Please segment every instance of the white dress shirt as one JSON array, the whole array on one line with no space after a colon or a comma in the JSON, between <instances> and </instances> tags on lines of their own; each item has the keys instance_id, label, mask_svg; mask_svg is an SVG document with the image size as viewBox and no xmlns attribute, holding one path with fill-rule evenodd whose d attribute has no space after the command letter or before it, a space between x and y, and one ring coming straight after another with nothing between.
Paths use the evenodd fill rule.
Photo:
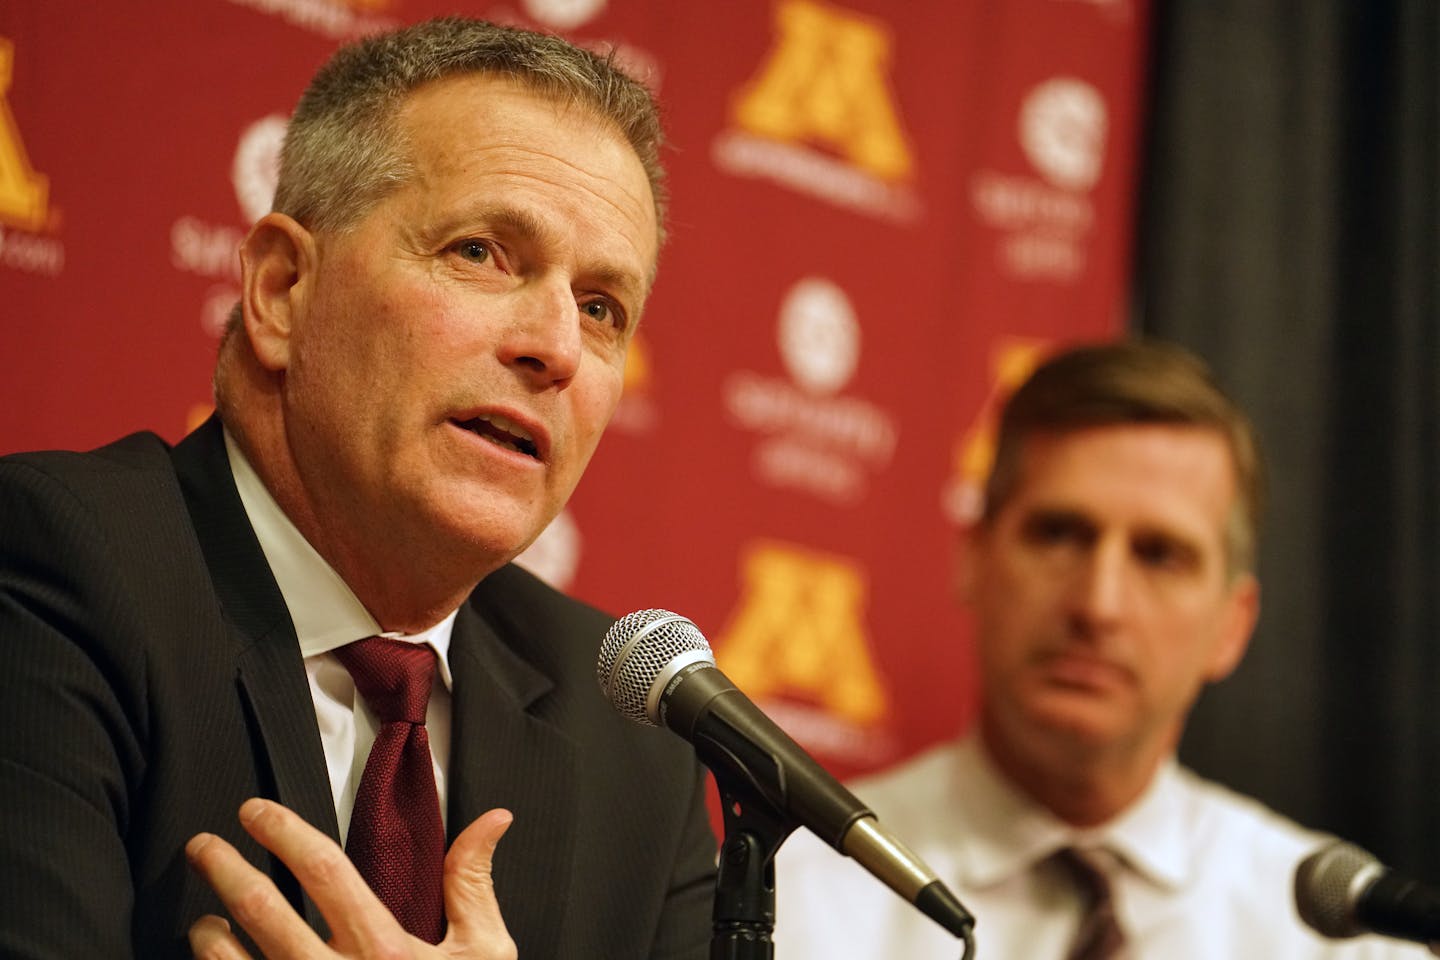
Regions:
<instances>
[{"instance_id":1,"label":"white dress shirt","mask_svg":"<svg viewBox=\"0 0 1440 960\"><path fill-rule=\"evenodd\" d=\"M1061 960L1080 923L1082 904L1073 886L1055 864L1040 864L1062 846L1109 849L1121 863L1110 881L1130 960L1285 960L1374 960L1431 957L1426 949L1370 936L1352 941L1327 941L1305 927L1292 906L1292 877L1298 861L1331 838L1305 830L1259 804L1168 761L1142 797L1113 821L1088 831L1072 828L1017 790L997 771L974 738L936 747L887 772L849 785L888 829L927 862L976 917L976 960ZM803 830L787 840L776 857L777 916L776 957L787 960L959 958L962 944L848 859Z\"/></svg>"},{"instance_id":2,"label":"white dress shirt","mask_svg":"<svg viewBox=\"0 0 1440 960\"><path fill-rule=\"evenodd\" d=\"M227 431L225 439L231 467L241 501L288 608L302 652L326 760L342 845L347 835L355 795L379 725L373 712L357 694L351 676L332 651L346 644L375 635L431 646L437 658L437 671L425 718L442 817L446 815L446 787L451 725L451 675L447 657L456 612L422 633L411 635L384 632L333 568L321 557L285 515Z\"/></svg>"}]
</instances>

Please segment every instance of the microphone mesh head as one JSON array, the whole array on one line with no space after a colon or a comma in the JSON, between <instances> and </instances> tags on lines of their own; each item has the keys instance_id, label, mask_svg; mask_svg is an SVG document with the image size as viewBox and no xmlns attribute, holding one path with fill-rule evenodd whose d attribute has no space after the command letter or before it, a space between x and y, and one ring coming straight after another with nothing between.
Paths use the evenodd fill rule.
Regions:
<instances>
[{"instance_id":1,"label":"microphone mesh head","mask_svg":"<svg viewBox=\"0 0 1440 960\"><path fill-rule=\"evenodd\" d=\"M1365 932L1355 916L1357 893L1354 889L1358 877L1379 867L1379 862L1368 852L1352 844L1336 841L1311 854L1297 867L1294 879L1294 889L1297 911L1304 922L1322 935L1333 938L1353 937Z\"/></svg>"},{"instance_id":2,"label":"microphone mesh head","mask_svg":"<svg viewBox=\"0 0 1440 960\"><path fill-rule=\"evenodd\" d=\"M666 666L680 654L691 651L703 652L708 660L713 663L708 642L692 621L664 609L647 609L630 613L615 623L604 637L597 662L597 678L606 696L620 713L639 723L655 724L647 711L647 700L650 690Z\"/></svg>"}]
</instances>

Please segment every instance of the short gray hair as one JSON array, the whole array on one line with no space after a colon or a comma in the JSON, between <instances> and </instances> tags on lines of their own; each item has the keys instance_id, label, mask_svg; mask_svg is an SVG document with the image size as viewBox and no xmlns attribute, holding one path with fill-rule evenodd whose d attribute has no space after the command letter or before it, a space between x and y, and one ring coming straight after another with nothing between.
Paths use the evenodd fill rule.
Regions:
<instances>
[{"instance_id":1,"label":"short gray hair","mask_svg":"<svg viewBox=\"0 0 1440 960\"><path fill-rule=\"evenodd\" d=\"M359 40L338 50L316 74L299 101L287 128L273 208L314 231L343 230L364 216L374 204L413 175L413 159L407 155L396 120L406 97L417 87L450 76L480 73L506 77L556 102L582 105L614 124L634 150L647 173L657 212L657 227L662 237L666 198L660 152L664 139L656 103L648 88L616 66L613 52L603 57L554 36L462 17L443 17Z\"/></svg>"}]
</instances>

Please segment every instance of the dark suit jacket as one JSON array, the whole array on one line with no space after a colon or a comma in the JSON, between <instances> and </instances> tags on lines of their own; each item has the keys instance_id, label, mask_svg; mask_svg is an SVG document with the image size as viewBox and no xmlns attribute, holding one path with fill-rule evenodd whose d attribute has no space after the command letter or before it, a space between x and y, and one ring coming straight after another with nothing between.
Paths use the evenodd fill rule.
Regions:
<instances>
[{"instance_id":1,"label":"dark suit jacket","mask_svg":"<svg viewBox=\"0 0 1440 960\"><path fill-rule=\"evenodd\" d=\"M320 931L325 925L286 870L239 829L235 810L249 796L274 797L335 837L338 832L314 711L293 625L235 491L218 422L212 421L172 450L152 434L137 434L91 453L24 454L0 461L0 956L38 958L189 957L185 930L200 914L224 911L204 882L187 869L181 848L198 831L221 834L270 874ZM707 957L715 849L694 754L678 737L627 722L605 702L594 677L595 653L611 619L554 591L516 566L507 566L483 581L458 613L450 652L454 686L448 822L452 835L494 805L512 810L516 820L496 852L495 880L503 914L524 958Z\"/></svg>"}]
</instances>

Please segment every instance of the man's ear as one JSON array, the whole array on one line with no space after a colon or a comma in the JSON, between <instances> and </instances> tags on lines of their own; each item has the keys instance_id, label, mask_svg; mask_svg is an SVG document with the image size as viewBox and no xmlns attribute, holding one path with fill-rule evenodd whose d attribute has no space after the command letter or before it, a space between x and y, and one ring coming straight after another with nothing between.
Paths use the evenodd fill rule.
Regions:
<instances>
[{"instance_id":1,"label":"man's ear","mask_svg":"<svg viewBox=\"0 0 1440 960\"><path fill-rule=\"evenodd\" d=\"M1241 573L1228 587L1227 607L1220 626L1221 633L1212 657L1206 679L1211 682L1219 681L1229 676L1238 665L1246 651L1258 619L1260 600L1260 589L1258 579L1251 573Z\"/></svg>"},{"instance_id":2,"label":"man's ear","mask_svg":"<svg viewBox=\"0 0 1440 960\"><path fill-rule=\"evenodd\" d=\"M291 337L296 319L303 314L305 299L317 262L315 236L288 215L271 212L256 222L241 245L242 297L245 330L255 356L262 366L273 372L283 371L290 363Z\"/></svg>"}]
</instances>

